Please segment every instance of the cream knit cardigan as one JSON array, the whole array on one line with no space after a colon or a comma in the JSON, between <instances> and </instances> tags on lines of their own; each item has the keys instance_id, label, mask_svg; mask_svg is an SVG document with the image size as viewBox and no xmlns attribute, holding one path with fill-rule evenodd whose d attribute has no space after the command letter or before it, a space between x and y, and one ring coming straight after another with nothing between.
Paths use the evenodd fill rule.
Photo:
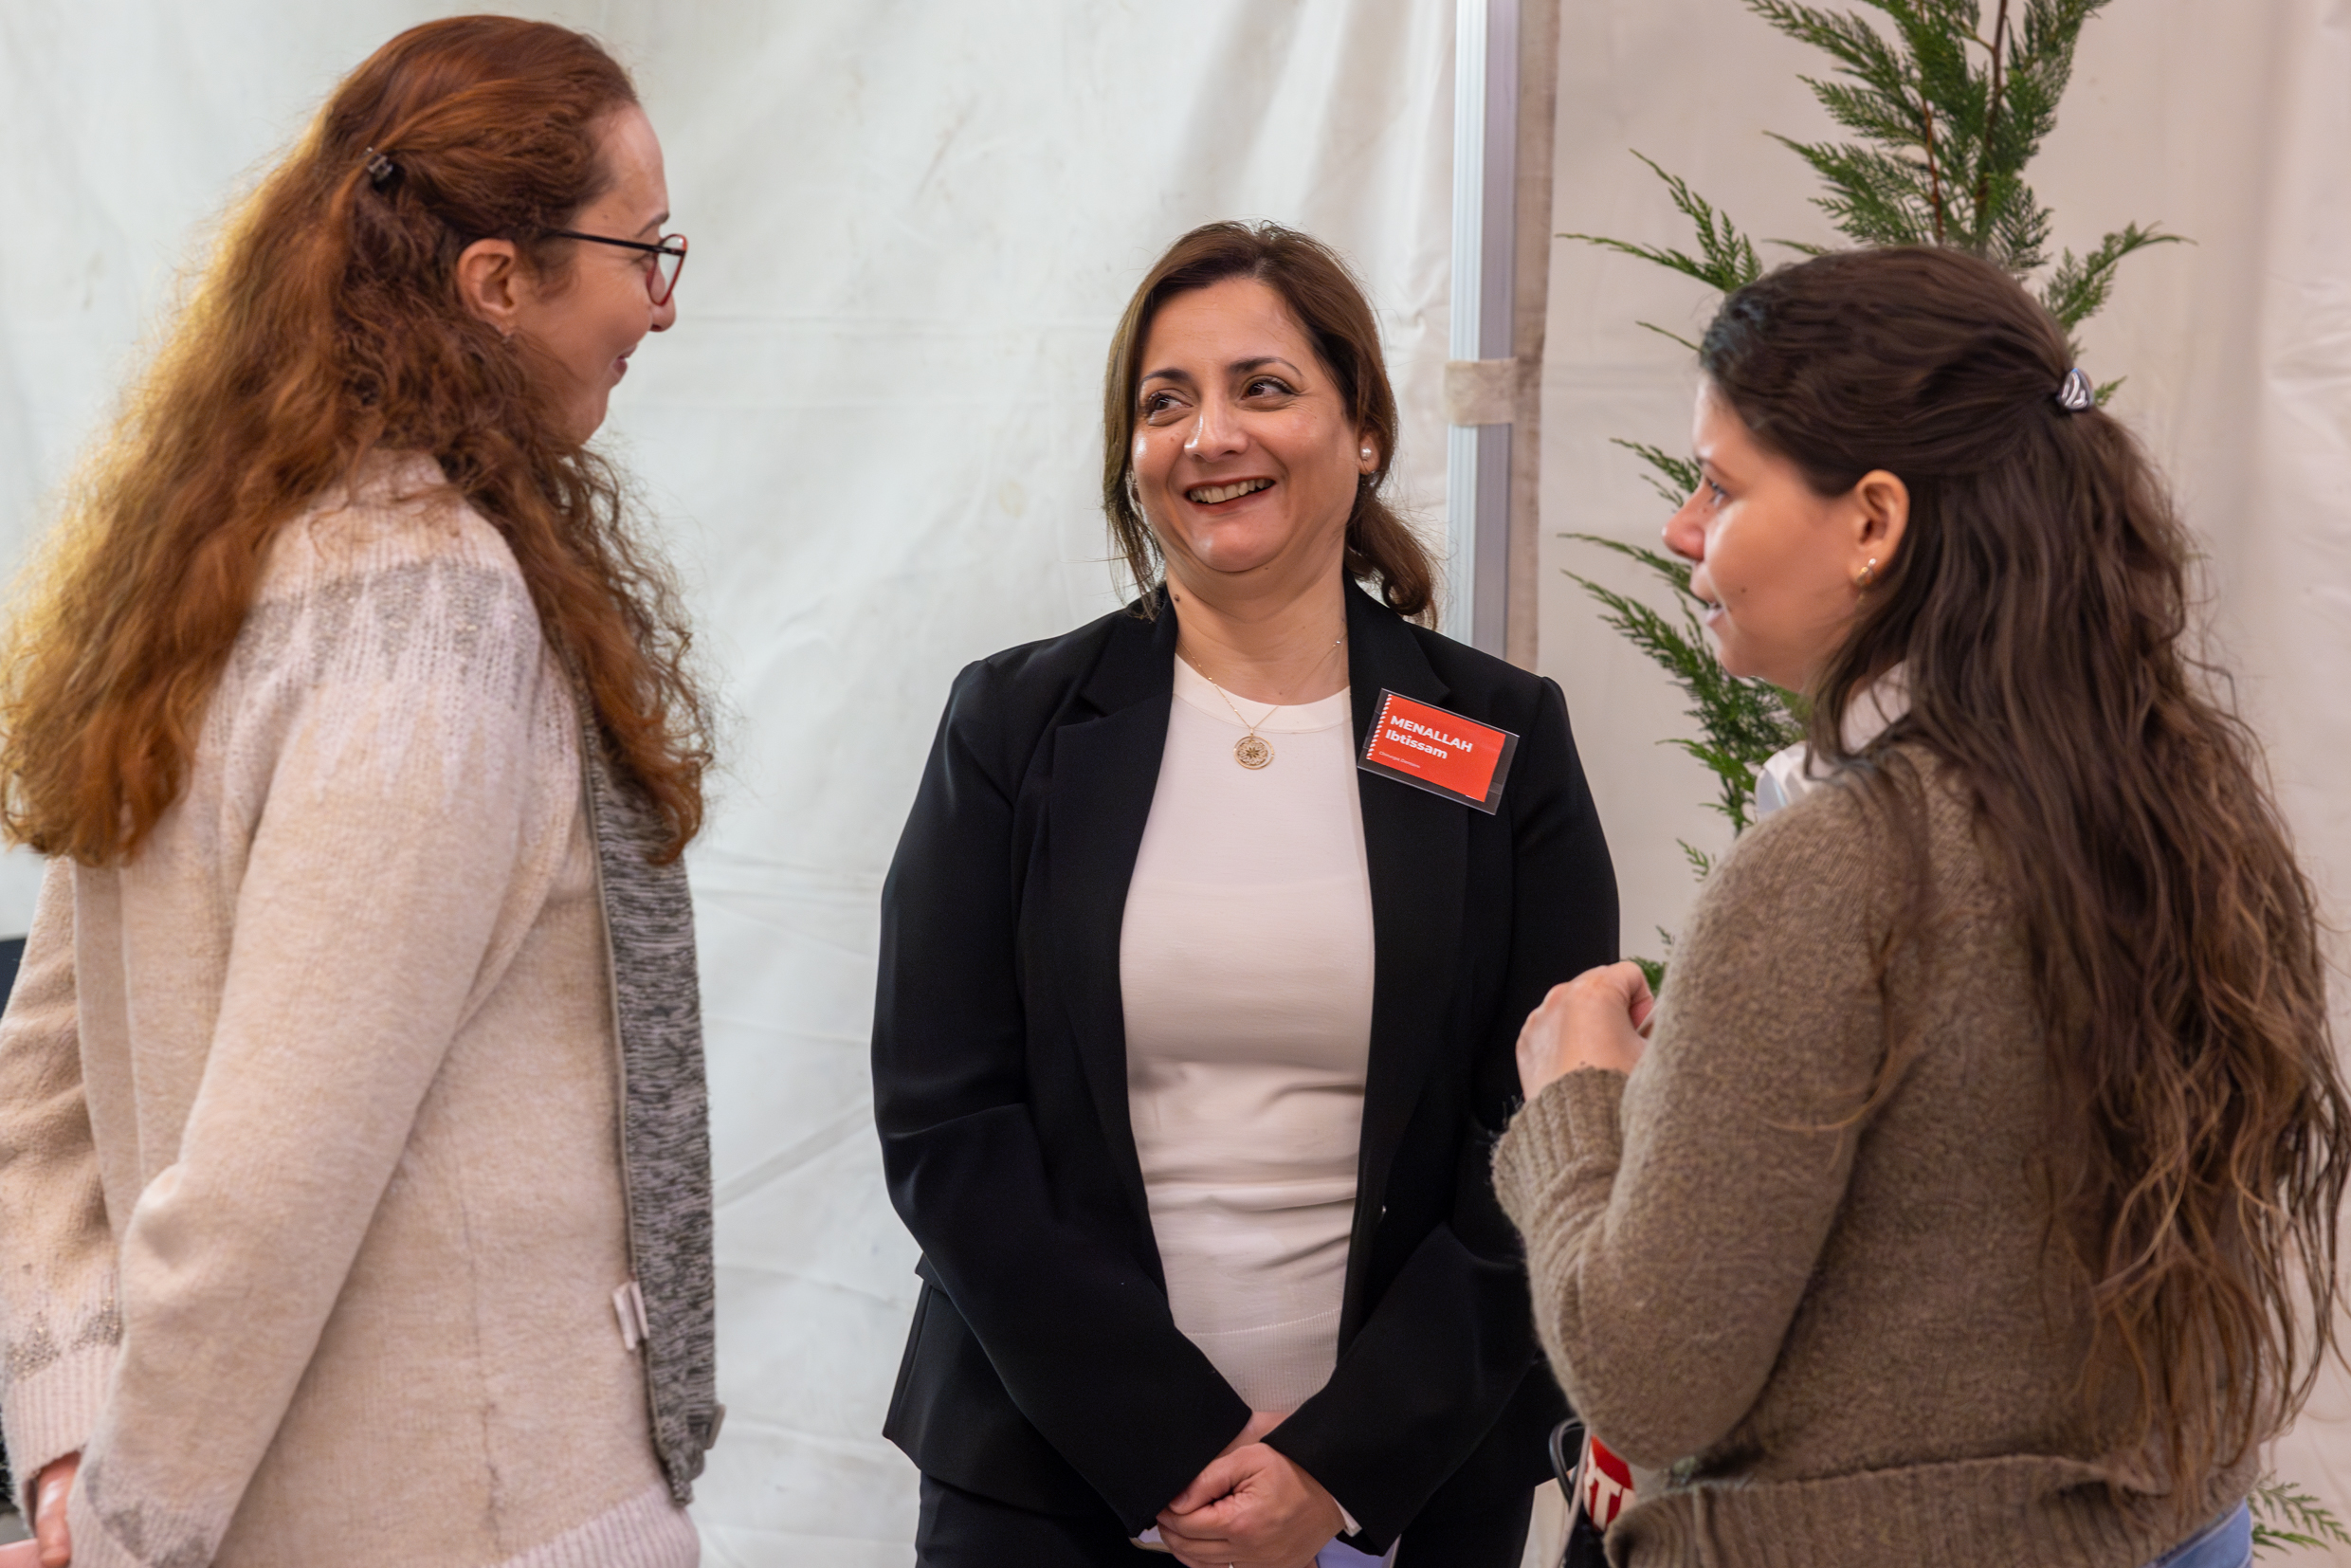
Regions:
<instances>
[{"instance_id":1,"label":"cream knit cardigan","mask_svg":"<svg viewBox=\"0 0 2351 1568\"><path fill-rule=\"evenodd\" d=\"M505 542L478 514L429 493L440 474L413 457L285 528L208 711L185 792L128 866L52 865L0 1040L0 1409L20 1477L72 1450L85 1454L70 1513L77 1568L684 1567L699 1551L655 1445L644 1353L614 1310L632 1271L614 1010L575 706Z\"/></svg>"}]
</instances>

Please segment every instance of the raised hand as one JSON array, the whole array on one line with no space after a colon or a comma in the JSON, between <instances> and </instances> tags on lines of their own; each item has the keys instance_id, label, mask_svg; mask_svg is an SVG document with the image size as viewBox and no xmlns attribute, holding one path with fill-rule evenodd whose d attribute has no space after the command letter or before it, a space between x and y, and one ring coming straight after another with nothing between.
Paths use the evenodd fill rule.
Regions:
<instances>
[{"instance_id":1,"label":"raised hand","mask_svg":"<svg viewBox=\"0 0 2351 1568\"><path fill-rule=\"evenodd\" d=\"M1585 1067L1629 1073L1644 1052L1646 1030L1656 1004L1641 969L1631 962L1622 962L1589 970L1569 982L1554 987L1523 1025L1516 1049L1523 1094L1530 1100L1555 1079Z\"/></svg>"}]
</instances>

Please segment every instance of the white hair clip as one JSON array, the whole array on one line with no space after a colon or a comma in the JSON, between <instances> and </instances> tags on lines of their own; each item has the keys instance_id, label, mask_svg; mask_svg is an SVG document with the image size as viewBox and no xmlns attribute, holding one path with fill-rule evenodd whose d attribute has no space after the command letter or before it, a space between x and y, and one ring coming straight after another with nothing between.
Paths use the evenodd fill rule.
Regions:
<instances>
[{"instance_id":1,"label":"white hair clip","mask_svg":"<svg viewBox=\"0 0 2351 1568\"><path fill-rule=\"evenodd\" d=\"M389 184L400 172L399 167L386 155L370 146L366 151L362 167L372 185L379 191Z\"/></svg>"},{"instance_id":2,"label":"white hair clip","mask_svg":"<svg viewBox=\"0 0 2351 1568\"><path fill-rule=\"evenodd\" d=\"M2090 380L2082 369L2077 366L2069 370L2054 394L2056 401L2069 413L2079 413L2096 406L2095 391Z\"/></svg>"}]
</instances>

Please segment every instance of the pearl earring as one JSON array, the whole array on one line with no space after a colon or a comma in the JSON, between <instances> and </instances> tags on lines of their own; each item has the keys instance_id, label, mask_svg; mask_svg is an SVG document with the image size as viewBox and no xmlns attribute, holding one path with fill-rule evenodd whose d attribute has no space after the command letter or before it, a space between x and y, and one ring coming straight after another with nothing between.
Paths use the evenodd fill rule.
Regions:
<instances>
[{"instance_id":1,"label":"pearl earring","mask_svg":"<svg viewBox=\"0 0 2351 1568\"><path fill-rule=\"evenodd\" d=\"M1876 578L1878 562L1875 557L1871 557L1854 575L1854 583L1857 589L1866 590L1870 587Z\"/></svg>"}]
</instances>

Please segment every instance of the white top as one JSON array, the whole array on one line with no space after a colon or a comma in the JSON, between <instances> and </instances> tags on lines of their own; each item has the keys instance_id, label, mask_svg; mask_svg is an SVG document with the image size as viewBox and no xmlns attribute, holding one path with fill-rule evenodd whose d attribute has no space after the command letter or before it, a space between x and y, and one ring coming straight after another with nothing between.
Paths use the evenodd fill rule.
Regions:
<instances>
[{"instance_id":1,"label":"white top","mask_svg":"<svg viewBox=\"0 0 2351 1568\"><path fill-rule=\"evenodd\" d=\"M1897 664L1877 679L1852 692L1840 726L1843 742L1849 752L1858 752L1908 712L1909 704L1905 664ZM1755 817L1759 822L1825 783L1830 775L1820 772L1807 742L1801 740L1771 756L1759 769L1754 791Z\"/></svg>"},{"instance_id":2,"label":"white top","mask_svg":"<svg viewBox=\"0 0 2351 1568\"><path fill-rule=\"evenodd\" d=\"M1178 659L1163 762L1124 910L1121 962L1133 1129L1176 1322L1254 1410L1291 1411L1321 1387L1333 1370L1354 1201L1373 999L1374 931L1347 695L1279 708L1234 699L1276 754L1267 767L1250 772L1232 754L1246 730L1209 682Z\"/></svg>"}]
</instances>

